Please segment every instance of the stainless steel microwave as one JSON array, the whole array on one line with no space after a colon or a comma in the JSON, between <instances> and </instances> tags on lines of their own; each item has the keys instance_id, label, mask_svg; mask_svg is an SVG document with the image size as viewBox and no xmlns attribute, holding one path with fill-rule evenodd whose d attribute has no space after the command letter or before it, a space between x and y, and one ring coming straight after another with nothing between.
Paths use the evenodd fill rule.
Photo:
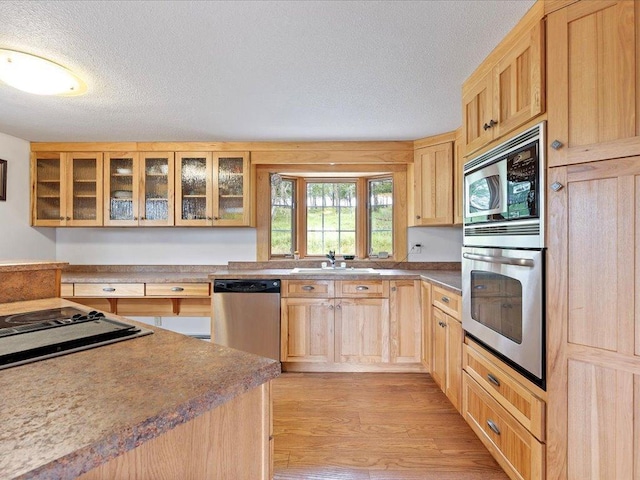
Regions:
<instances>
[{"instance_id":1,"label":"stainless steel microwave","mask_svg":"<svg viewBox=\"0 0 640 480\"><path fill-rule=\"evenodd\" d=\"M544 132L545 122L540 123L468 162L464 166L464 246L495 246L505 248L544 248L544 191L545 173L544 150Z\"/></svg>"}]
</instances>

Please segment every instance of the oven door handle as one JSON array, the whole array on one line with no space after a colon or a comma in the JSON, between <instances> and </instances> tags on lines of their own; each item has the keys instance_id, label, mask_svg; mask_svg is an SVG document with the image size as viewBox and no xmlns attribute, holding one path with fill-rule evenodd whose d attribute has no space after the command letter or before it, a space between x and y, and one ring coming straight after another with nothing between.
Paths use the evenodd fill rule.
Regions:
<instances>
[{"instance_id":1,"label":"oven door handle","mask_svg":"<svg viewBox=\"0 0 640 480\"><path fill-rule=\"evenodd\" d=\"M511 265L519 266L534 267L534 262L532 259L495 256L484 255L469 253L463 253L463 258L485 262L490 263L504 264Z\"/></svg>"}]
</instances>

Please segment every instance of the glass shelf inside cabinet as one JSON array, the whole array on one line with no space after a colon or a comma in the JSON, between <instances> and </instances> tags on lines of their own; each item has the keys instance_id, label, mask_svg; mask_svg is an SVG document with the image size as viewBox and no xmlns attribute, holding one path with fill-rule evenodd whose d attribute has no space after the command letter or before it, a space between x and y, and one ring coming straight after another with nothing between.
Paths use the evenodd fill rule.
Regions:
<instances>
[{"instance_id":1,"label":"glass shelf inside cabinet","mask_svg":"<svg viewBox=\"0 0 640 480\"><path fill-rule=\"evenodd\" d=\"M184 220L204 220L207 216L207 204L206 200L207 182L207 162L206 158L181 158L181 196L180 200L181 218Z\"/></svg>"},{"instance_id":2,"label":"glass shelf inside cabinet","mask_svg":"<svg viewBox=\"0 0 640 480\"><path fill-rule=\"evenodd\" d=\"M72 159L73 182L73 220L96 220L97 216L97 177L98 167L96 158L81 158L80 157Z\"/></svg>"},{"instance_id":3,"label":"glass shelf inside cabinet","mask_svg":"<svg viewBox=\"0 0 640 480\"><path fill-rule=\"evenodd\" d=\"M37 159L36 164L37 165L36 172L37 177L36 192L36 202L37 200L36 213L37 219L44 220L61 220L60 198L61 194L61 168L60 159Z\"/></svg>"},{"instance_id":4,"label":"glass shelf inside cabinet","mask_svg":"<svg viewBox=\"0 0 640 480\"><path fill-rule=\"evenodd\" d=\"M168 199L169 183L168 179L169 167L168 158L146 158L144 167L145 181L145 203L144 201L145 212L144 216L146 220L154 220L158 221L167 220L169 216Z\"/></svg>"}]
</instances>

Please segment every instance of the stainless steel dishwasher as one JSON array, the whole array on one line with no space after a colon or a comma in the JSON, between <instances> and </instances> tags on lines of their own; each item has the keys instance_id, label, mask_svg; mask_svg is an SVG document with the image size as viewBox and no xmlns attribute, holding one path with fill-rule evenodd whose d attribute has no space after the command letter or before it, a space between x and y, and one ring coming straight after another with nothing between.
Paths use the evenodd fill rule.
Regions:
<instances>
[{"instance_id":1,"label":"stainless steel dishwasher","mask_svg":"<svg viewBox=\"0 0 640 480\"><path fill-rule=\"evenodd\" d=\"M213 294L213 321L212 342L280 361L280 296L281 280L271 280L235 279L233 280L215 280Z\"/></svg>"}]
</instances>

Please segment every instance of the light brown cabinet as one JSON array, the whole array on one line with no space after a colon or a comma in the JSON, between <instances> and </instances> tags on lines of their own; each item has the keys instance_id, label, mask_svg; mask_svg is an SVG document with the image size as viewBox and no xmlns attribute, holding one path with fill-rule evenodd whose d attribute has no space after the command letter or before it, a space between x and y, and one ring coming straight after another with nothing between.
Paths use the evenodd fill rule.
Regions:
<instances>
[{"instance_id":1,"label":"light brown cabinet","mask_svg":"<svg viewBox=\"0 0 640 480\"><path fill-rule=\"evenodd\" d=\"M432 372L433 352L433 333L432 310L432 300L431 302L432 288L431 283L426 281L421 281L421 312L422 334L421 363L426 370Z\"/></svg>"},{"instance_id":2,"label":"light brown cabinet","mask_svg":"<svg viewBox=\"0 0 640 480\"><path fill-rule=\"evenodd\" d=\"M56 153L41 152L32 154L31 166L32 196L31 194L32 210L31 223L35 226L61 227L68 226L101 226L103 219L103 183L102 179L103 159L102 153L89 152L79 153Z\"/></svg>"},{"instance_id":3,"label":"light brown cabinet","mask_svg":"<svg viewBox=\"0 0 640 480\"><path fill-rule=\"evenodd\" d=\"M463 176L465 159L464 154L463 134L461 126L456 132L456 135L454 143L453 180L453 225L462 225L464 220L464 195L463 184L464 180Z\"/></svg>"},{"instance_id":4,"label":"light brown cabinet","mask_svg":"<svg viewBox=\"0 0 640 480\"><path fill-rule=\"evenodd\" d=\"M284 368L291 371L417 371L420 367L421 336L419 281L353 280L282 280L281 359L285 363Z\"/></svg>"},{"instance_id":5,"label":"light brown cabinet","mask_svg":"<svg viewBox=\"0 0 640 480\"><path fill-rule=\"evenodd\" d=\"M412 224L416 226L449 225L453 224L453 142L449 141L443 143L416 149L414 155L414 216Z\"/></svg>"},{"instance_id":6,"label":"light brown cabinet","mask_svg":"<svg viewBox=\"0 0 640 480\"><path fill-rule=\"evenodd\" d=\"M637 74L640 47L637 40L640 34L639 25L640 3L629 0L615 1L591 0L574 3L547 16L547 43L549 47L547 63L548 81L548 166L558 166L640 154L640 78Z\"/></svg>"},{"instance_id":7,"label":"light brown cabinet","mask_svg":"<svg viewBox=\"0 0 640 480\"><path fill-rule=\"evenodd\" d=\"M176 157L176 225L189 226L246 226L250 225L249 206L250 191L249 160L249 152L177 152Z\"/></svg>"},{"instance_id":8,"label":"light brown cabinet","mask_svg":"<svg viewBox=\"0 0 640 480\"><path fill-rule=\"evenodd\" d=\"M535 5L512 32L477 69L463 85L462 93L463 101L463 135L464 155L467 156L496 140L544 112L544 37L543 6L541 1L539 5Z\"/></svg>"},{"instance_id":9,"label":"light brown cabinet","mask_svg":"<svg viewBox=\"0 0 640 480\"><path fill-rule=\"evenodd\" d=\"M640 208L640 156L549 168L547 182L561 186L560 190L548 192L550 235L548 239L547 316L548 358L552 358L548 371L548 479L593 479L598 478L637 479L640 462L640 313L637 294L640 290Z\"/></svg>"},{"instance_id":10,"label":"light brown cabinet","mask_svg":"<svg viewBox=\"0 0 640 480\"><path fill-rule=\"evenodd\" d=\"M431 373L434 380L440 387L459 412L461 409L461 385L463 330L459 319L461 312L461 299L459 295L453 294L437 286L433 286L431 295L432 303L431 317L432 321L431 331L433 335Z\"/></svg>"},{"instance_id":11,"label":"light brown cabinet","mask_svg":"<svg viewBox=\"0 0 640 480\"><path fill-rule=\"evenodd\" d=\"M167 152L155 152L151 153L139 152L108 152L104 154L105 203L104 226L171 226L174 222L173 193L174 169L174 160L173 153Z\"/></svg>"}]
</instances>

